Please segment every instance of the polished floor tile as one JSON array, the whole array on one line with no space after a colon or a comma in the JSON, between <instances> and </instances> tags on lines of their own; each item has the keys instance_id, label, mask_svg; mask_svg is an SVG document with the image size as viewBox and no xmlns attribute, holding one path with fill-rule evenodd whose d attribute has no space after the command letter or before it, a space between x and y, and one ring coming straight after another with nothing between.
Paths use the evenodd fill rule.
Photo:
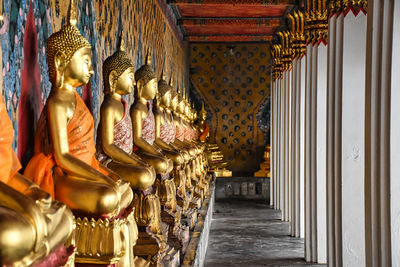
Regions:
<instances>
[{"instance_id":1,"label":"polished floor tile","mask_svg":"<svg viewBox=\"0 0 400 267\"><path fill-rule=\"evenodd\" d=\"M272 209L266 204L245 200L228 200L216 202L211 228L208 248L205 263L205 267L219 267L242 266L250 267L257 266L324 266L326 265L307 264L304 260L303 240L301 239L290 237L289 223L280 221L280 212Z\"/></svg>"}]
</instances>

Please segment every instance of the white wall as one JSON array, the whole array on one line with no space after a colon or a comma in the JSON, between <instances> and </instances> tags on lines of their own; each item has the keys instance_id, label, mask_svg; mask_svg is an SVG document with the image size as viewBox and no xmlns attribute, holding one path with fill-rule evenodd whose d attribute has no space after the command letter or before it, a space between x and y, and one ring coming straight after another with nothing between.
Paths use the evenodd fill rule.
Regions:
<instances>
[{"instance_id":1,"label":"white wall","mask_svg":"<svg viewBox=\"0 0 400 267\"><path fill-rule=\"evenodd\" d=\"M392 78L391 101L391 121L390 119L391 127L390 159L391 199L391 233L392 255L392 266L400 266L400 121L399 117L400 113L400 40L400 1L394 1L394 16L393 39Z\"/></svg>"},{"instance_id":2,"label":"white wall","mask_svg":"<svg viewBox=\"0 0 400 267\"><path fill-rule=\"evenodd\" d=\"M365 205L364 200L364 151L365 89L365 66L366 44L366 32L367 18L362 12L356 17L350 11L344 19L343 54L343 92L342 135L342 202L343 256L343 266L365 266L365 214L364 209Z\"/></svg>"},{"instance_id":3,"label":"white wall","mask_svg":"<svg viewBox=\"0 0 400 267\"><path fill-rule=\"evenodd\" d=\"M327 239L326 218L327 214L326 209L326 159L327 147L326 143L327 109L327 47L322 44L317 47L315 47L318 58L317 63L318 74L317 83L317 151L316 159L317 173L317 232L318 254L318 263L326 263L327 259Z\"/></svg>"}]
</instances>

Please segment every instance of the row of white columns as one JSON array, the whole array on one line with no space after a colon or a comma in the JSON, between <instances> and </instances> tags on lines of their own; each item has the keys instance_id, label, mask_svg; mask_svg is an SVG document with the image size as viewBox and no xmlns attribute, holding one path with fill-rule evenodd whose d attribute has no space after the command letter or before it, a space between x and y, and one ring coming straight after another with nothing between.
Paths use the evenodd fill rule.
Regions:
<instances>
[{"instance_id":1,"label":"row of white columns","mask_svg":"<svg viewBox=\"0 0 400 267\"><path fill-rule=\"evenodd\" d=\"M272 154L271 204L282 213L282 220L290 222L292 236L305 238L305 259L309 262L328 263L328 266L400 266L400 118L400 64L400 2L375 0L368 2L368 16L361 12L356 15L352 12L336 14L329 18L328 44L308 44L305 57L294 59L292 69L284 71L282 79L272 81Z\"/></svg>"}]
</instances>

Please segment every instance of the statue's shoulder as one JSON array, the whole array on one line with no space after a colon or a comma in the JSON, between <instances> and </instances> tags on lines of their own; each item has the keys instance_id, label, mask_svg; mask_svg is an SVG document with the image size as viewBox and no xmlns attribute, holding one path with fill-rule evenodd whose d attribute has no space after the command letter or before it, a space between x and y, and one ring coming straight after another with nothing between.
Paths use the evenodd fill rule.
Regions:
<instances>
[{"instance_id":1,"label":"statue's shoulder","mask_svg":"<svg viewBox=\"0 0 400 267\"><path fill-rule=\"evenodd\" d=\"M130 113L133 115L135 114L136 115L147 114L148 110L147 106L142 103L138 101L139 102L135 102L132 104Z\"/></svg>"}]
</instances>

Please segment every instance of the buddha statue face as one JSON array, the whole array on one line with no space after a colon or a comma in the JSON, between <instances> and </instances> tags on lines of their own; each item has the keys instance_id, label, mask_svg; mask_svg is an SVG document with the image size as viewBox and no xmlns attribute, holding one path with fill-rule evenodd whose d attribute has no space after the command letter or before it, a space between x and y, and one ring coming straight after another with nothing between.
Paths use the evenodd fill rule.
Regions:
<instances>
[{"instance_id":1,"label":"buddha statue face","mask_svg":"<svg viewBox=\"0 0 400 267\"><path fill-rule=\"evenodd\" d=\"M171 100L170 105L171 110L176 111L178 106L178 98L176 94L175 96L171 96Z\"/></svg>"},{"instance_id":2,"label":"buddha statue face","mask_svg":"<svg viewBox=\"0 0 400 267\"><path fill-rule=\"evenodd\" d=\"M135 72L135 76L137 91L139 98L142 98L146 100L152 100L154 99L156 95L158 90L158 86L157 77L151 65L151 59L152 57L149 50L146 57L145 64Z\"/></svg>"},{"instance_id":3,"label":"buddha statue face","mask_svg":"<svg viewBox=\"0 0 400 267\"><path fill-rule=\"evenodd\" d=\"M184 110L184 114L188 120L189 117L190 119L190 105L188 101L184 101L185 103Z\"/></svg>"},{"instance_id":4,"label":"buddha statue face","mask_svg":"<svg viewBox=\"0 0 400 267\"><path fill-rule=\"evenodd\" d=\"M180 102L178 98L178 103L179 101L178 105L177 110L180 114L184 114L185 108L185 101L184 103L183 98Z\"/></svg>"},{"instance_id":5,"label":"buddha statue face","mask_svg":"<svg viewBox=\"0 0 400 267\"><path fill-rule=\"evenodd\" d=\"M158 86L156 78L154 78L145 84L142 83L145 81L141 80L137 81L137 86L139 94L139 95L147 100L152 100L155 98L158 88Z\"/></svg>"},{"instance_id":6,"label":"buddha statue face","mask_svg":"<svg viewBox=\"0 0 400 267\"><path fill-rule=\"evenodd\" d=\"M69 84L75 88L87 84L89 81L91 76L94 72L92 66L92 56L91 49L87 47L83 47L76 52L74 54L69 62L70 63L63 62L63 57L62 53L57 54L55 59L56 67L58 73L63 76L62 78L64 84Z\"/></svg>"},{"instance_id":7,"label":"buddha statue face","mask_svg":"<svg viewBox=\"0 0 400 267\"><path fill-rule=\"evenodd\" d=\"M172 92L168 91L163 94L165 95L160 96L160 106L165 107L163 108L167 108L171 106L171 93Z\"/></svg>"},{"instance_id":8,"label":"buddha statue face","mask_svg":"<svg viewBox=\"0 0 400 267\"><path fill-rule=\"evenodd\" d=\"M119 49L112 55L105 60L103 64L103 69L104 91L105 94L111 94L116 93L120 95L124 95L129 94L133 91L134 86L136 85L135 81L134 66L125 50L124 44L124 40L121 35L119 38Z\"/></svg>"},{"instance_id":9,"label":"buddha statue face","mask_svg":"<svg viewBox=\"0 0 400 267\"><path fill-rule=\"evenodd\" d=\"M121 95L125 95L130 94L133 90L133 89L136 84L134 77L134 71L133 67L129 67L131 68L126 69L119 77L116 82L115 88L115 92Z\"/></svg>"},{"instance_id":10,"label":"buddha statue face","mask_svg":"<svg viewBox=\"0 0 400 267\"><path fill-rule=\"evenodd\" d=\"M200 119L203 121L206 121L207 117L207 113L203 112L205 113L201 113L200 115Z\"/></svg>"}]
</instances>

